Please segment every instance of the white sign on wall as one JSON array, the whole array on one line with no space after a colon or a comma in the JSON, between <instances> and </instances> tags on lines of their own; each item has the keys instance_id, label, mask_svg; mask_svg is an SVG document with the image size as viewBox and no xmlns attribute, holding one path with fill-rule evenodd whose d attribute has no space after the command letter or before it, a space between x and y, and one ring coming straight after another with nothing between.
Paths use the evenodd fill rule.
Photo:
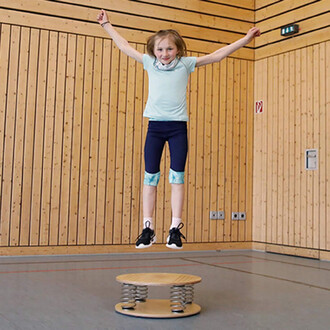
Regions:
<instances>
[{"instance_id":1,"label":"white sign on wall","mask_svg":"<svg viewBox=\"0 0 330 330\"><path fill-rule=\"evenodd\" d=\"M318 168L318 154L317 149L307 149L305 152L305 166L306 170L317 170Z\"/></svg>"}]
</instances>

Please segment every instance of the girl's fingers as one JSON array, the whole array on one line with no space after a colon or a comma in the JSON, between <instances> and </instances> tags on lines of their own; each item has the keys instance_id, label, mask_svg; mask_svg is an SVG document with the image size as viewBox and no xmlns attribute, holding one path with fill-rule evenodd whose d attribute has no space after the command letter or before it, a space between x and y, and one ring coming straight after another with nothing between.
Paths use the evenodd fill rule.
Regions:
<instances>
[{"instance_id":1,"label":"girl's fingers","mask_svg":"<svg viewBox=\"0 0 330 330\"><path fill-rule=\"evenodd\" d=\"M255 36L260 36L261 32L260 34L260 29L256 27L253 27L251 30L252 34Z\"/></svg>"},{"instance_id":2,"label":"girl's fingers","mask_svg":"<svg viewBox=\"0 0 330 330\"><path fill-rule=\"evenodd\" d=\"M100 21L104 20L106 18L106 14L104 10L102 8L101 12L97 15L97 20Z\"/></svg>"}]
</instances>

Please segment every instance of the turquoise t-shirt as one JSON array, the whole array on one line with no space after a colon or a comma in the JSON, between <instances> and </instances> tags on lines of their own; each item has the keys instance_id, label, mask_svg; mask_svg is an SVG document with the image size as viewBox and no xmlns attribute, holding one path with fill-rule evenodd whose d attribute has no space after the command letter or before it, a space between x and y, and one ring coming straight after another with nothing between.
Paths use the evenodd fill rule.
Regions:
<instances>
[{"instance_id":1,"label":"turquoise t-shirt","mask_svg":"<svg viewBox=\"0 0 330 330\"><path fill-rule=\"evenodd\" d=\"M186 100L187 86L189 75L194 71L196 64L196 57L182 57L174 69L167 71L159 70L154 66L155 58L145 54L143 56L143 61L144 69L148 72L149 82L149 91L147 103L144 112L144 116L156 121L188 121L187 107Z\"/></svg>"}]
</instances>

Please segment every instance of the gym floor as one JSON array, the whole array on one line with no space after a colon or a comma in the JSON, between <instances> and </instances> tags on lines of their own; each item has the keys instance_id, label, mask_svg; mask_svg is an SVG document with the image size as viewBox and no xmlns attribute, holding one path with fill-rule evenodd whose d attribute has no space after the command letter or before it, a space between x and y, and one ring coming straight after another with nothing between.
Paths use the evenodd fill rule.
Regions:
<instances>
[{"instance_id":1,"label":"gym floor","mask_svg":"<svg viewBox=\"0 0 330 330\"><path fill-rule=\"evenodd\" d=\"M291 329L307 330L329 329L330 319L330 262L245 250L243 251L218 251L118 254L75 256L0 257L0 330L78 329L82 330L121 329L125 330L170 329L252 329ZM115 312L114 305L120 301L121 286L116 280L116 275L140 272L186 273L201 276L203 281L195 286L195 295L194 302L202 307L201 313L190 317L171 319L149 319L126 316ZM149 298L169 298L169 287L149 287Z\"/></svg>"}]
</instances>

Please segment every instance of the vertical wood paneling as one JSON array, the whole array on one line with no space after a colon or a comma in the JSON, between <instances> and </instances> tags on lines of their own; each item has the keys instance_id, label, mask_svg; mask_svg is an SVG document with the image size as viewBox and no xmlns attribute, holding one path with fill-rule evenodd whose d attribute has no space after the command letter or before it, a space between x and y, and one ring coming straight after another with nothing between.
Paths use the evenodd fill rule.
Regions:
<instances>
[{"instance_id":1,"label":"vertical wood paneling","mask_svg":"<svg viewBox=\"0 0 330 330\"><path fill-rule=\"evenodd\" d=\"M232 202L232 188L233 154L233 91L234 59L227 59L227 72L226 111L226 134L225 157L225 214L227 214L227 220L224 225L224 241L231 241L232 220L231 222Z\"/></svg>"},{"instance_id":2,"label":"vertical wood paneling","mask_svg":"<svg viewBox=\"0 0 330 330\"><path fill-rule=\"evenodd\" d=\"M33 1L24 4L24 13L20 12L22 1L16 0L5 4L1 10L0 73L0 246L38 246L114 244L134 244L142 225L143 147L148 122L141 116L147 97L148 80L142 66L123 55L101 29L94 24L96 9L86 10L91 4L90 0L72 1ZM275 1L261 0L256 2L256 21L265 33L256 41L257 49L243 48L221 63L197 69L190 77L188 97L189 125L189 150L186 174L184 217L184 232L189 243L247 241L252 240L280 245L327 250L330 246L330 211L329 94L329 49L326 2L307 0L300 4L296 0ZM253 20L252 2L234 7L228 6L229 2L207 3L180 1L174 5L168 1L125 2L119 5L110 0L114 23L123 26L118 29L141 52L145 52L145 40L151 34L144 29L173 27L182 29L192 56L200 56L236 39L246 31L250 23L239 20L243 12L249 22ZM169 151L166 146L161 163L162 176L159 184L155 211L156 233L159 243L165 243L171 219L170 187L168 183ZM276 29L289 19L299 21L304 33L287 39L280 38ZM317 171L305 171L305 152L307 148L318 148L319 166ZM209 220L209 210L225 211L225 220ZM253 111L255 100L264 100L264 113L255 115ZM231 221L231 212L247 213L247 221ZM209 17L220 7L225 17ZM75 24L67 13L74 13ZM254 54L258 60L254 68Z\"/></svg>"},{"instance_id":3,"label":"vertical wood paneling","mask_svg":"<svg viewBox=\"0 0 330 330\"><path fill-rule=\"evenodd\" d=\"M247 85L247 139L246 144L247 150L247 154L246 156L247 162L246 166L247 170L246 183L247 181L246 190L246 209L247 219L245 237L245 241L252 241L253 216L253 167L254 163L253 158L254 152L254 119L254 86L250 83L253 81L254 83L254 63L248 61L247 70L247 78L248 76Z\"/></svg>"},{"instance_id":4,"label":"vertical wood paneling","mask_svg":"<svg viewBox=\"0 0 330 330\"><path fill-rule=\"evenodd\" d=\"M27 88L26 89L28 74L28 57L29 45L30 29L26 28L21 29L20 44L19 69L17 89L17 99L16 112L15 129L14 148L13 171L11 211L10 234L10 246L16 246L19 244L20 227L21 202L22 198L22 185L23 163L23 158L24 142L26 98Z\"/></svg>"},{"instance_id":5,"label":"vertical wood paneling","mask_svg":"<svg viewBox=\"0 0 330 330\"><path fill-rule=\"evenodd\" d=\"M91 121L92 103L92 88L93 74L92 76L93 69L94 47L94 41L92 37L87 37L85 43L85 51L84 74L83 97L82 122L81 152L80 159L80 176L79 199L78 222L78 244L86 245L86 235L88 218L88 198L89 182L90 148Z\"/></svg>"},{"instance_id":6,"label":"vertical wood paneling","mask_svg":"<svg viewBox=\"0 0 330 330\"><path fill-rule=\"evenodd\" d=\"M313 111L314 113L313 104L313 51L312 47L308 47L307 50L307 121L306 148L313 148L313 140L314 134L313 130L314 126L314 120ZM313 171L306 171L307 177L307 222L305 230L306 230L306 247L312 248L313 244L313 181L314 175Z\"/></svg>"},{"instance_id":7,"label":"vertical wood paneling","mask_svg":"<svg viewBox=\"0 0 330 330\"><path fill-rule=\"evenodd\" d=\"M240 61L239 66L240 64L240 92L239 99L240 103L239 108L239 125L240 129L239 140L239 150L238 169L239 173L238 182L238 209L240 212L244 212L250 216L247 211L246 195L247 179L247 121L248 113L251 112L251 108L248 108L248 104L247 91L248 80L247 61ZM238 241L245 241L246 231L247 230L246 221L239 221L238 226Z\"/></svg>"},{"instance_id":8,"label":"vertical wood paneling","mask_svg":"<svg viewBox=\"0 0 330 330\"><path fill-rule=\"evenodd\" d=\"M280 158L279 151L279 140L282 135L279 126L280 109L279 94L281 87L278 79L274 79L274 77L279 77L280 63L278 56L273 60L273 74L274 84L272 90L272 103L273 107L272 124L273 128L272 133L272 146L273 150L272 155L272 182L273 186L271 191L272 203L272 214L271 212L272 219L271 232L272 242L276 242L278 233L277 229L278 225L278 215L281 207L279 203L277 191L277 187L280 183L279 174L280 169L278 163Z\"/></svg>"},{"instance_id":9,"label":"vertical wood paneling","mask_svg":"<svg viewBox=\"0 0 330 330\"><path fill-rule=\"evenodd\" d=\"M100 114L100 95L101 87L102 65L102 40L98 39L94 39L93 64L92 100L91 105L91 131L89 159L88 197L88 208L87 231L87 245L95 244L97 211L97 185L99 169L98 167L99 153L99 136Z\"/></svg>"},{"instance_id":10,"label":"vertical wood paneling","mask_svg":"<svg viewBox=\"0 0 330 330\"><path fill-rule=\"evenodd\" d=\"M36 102L36 118L34 136L34 148L33 171L32 193L30 227L30 245L35 246L39 244L40 221L41 211L41 198L42 192L41 188L43 183L42 179L43 171L42 172L43 164L44 136L45 124L46 94L47 86L46 82L47 80L49 41L49 33L46 31L40 31L40 39L38 45L39 51L37 95Z\"/></svg>"},{"instance_id":11,"label":"vertical wood paneling","mask_svg":"<svg viewBox=\"0 0 330 330\"><path fill-rule=\"evenodd\" d=\"M95 243L98 244L104 244L105 232L106 206L107 169L107 153L106 153L108 145L109 109L110 100L109 99L110 88L111 56L111 42L108 40L103 40L102 59L101 93L100 104L100 124L99 145L98 162L99 166L98 170L97 191L97 204L96 208L97 212L97 223Z\"/></svg>"},{"instance_id":12,"label":"vertical wood paneling","mask_svg":"<svg viewBox=\"0 0 330 330\"><path fill-rule=\"evenodd\" d=\"M255 153L254 164L255 168L253 201L254 209L254 239L285 246L327 250L329 213L327 207L330 199L327 188L329 168L327 146L329 121L326 110L327 103L326 99L328 79L326 59L329 55L329 51L326 47L327 43L322 43L257 61L255 70L256 78L255 82L256 100L262 96L266 101L265 113L255 115ZM305 169L305 149L318 149L318 169L314 171ZM268 172L264 181L257 174L267 161ZM264 198L262 187L264 184L268 193L266 200L266 214L262 205ZM267 141L259 153L260 141L265 133ZM262 91L259 81L263 81L267 88ZM258 125L264 120L264 130ZM265 62L267 62L268 74L265 69Z\"/></svg>"},{"instance_id":13,"label":"vertical wood paneling","mask_svg":"<svg viewBox=\"0 0 330 330\"><path fill-rule=\"evenodd\" d=\"M128 61L127 87L126 116L125 146L124 174L124 183L123 206L123 224L122 243L126 244L130 243L130 236L131 230L130 226L132 221L131 207L132 197L132 184L133 162L134 134L134 122L135 90L134 86L136 79L136 63L133 59L129 58ZM136 45L132 45L136 47Z\"/></svg>"},{"instance_id":14,"label":"vertical wood paneling","mask_svg":"<svg viewBox=\"0 0 330 330\"><path fill-rule=\"evenodd\" d=\"M34 141L34 136L36 116L35 110L36 110L37 77L38 57L39 30L31 29L30 36L30 44L33 47L29 47L28 84L26 107L26 116L24 149L23 170L22 202L20 228L20 245L25 246L29 245L29 239L30 221L32 193L33 167Z\"/></svg>"},{"instance_id":15,"label":"vertical wood paneling","mask_svg":"<svg viewBox=\"0 0 330 330\"><path fill-rule=\"evenodd\" d=\"M271 189L272 187L272 161L273 153L267 152L267 180L271 180L270 184L267 187L265 194L266 199L270 199L272 195ZM267 143L266 150L271 150L273 132L272 117L267 111L267 122L266 124L268 128ZM267 62L267 79L271 82L273 79L273 73L272 68L273 62L270 58ZM271 230L272 226L268 224L266 226L266 237L267 241L271 241ZM267 83L267 91L268 97L267 104L272 104L273 100L272 98L272 94L270 91L271 87ZM270 218L272 210L272 203L268 203L266 210L266 218Z\"/></svg>"},{"instance_id":16,"label":"vertical wood paneling","mask_svg":"<svg viewBox=\"0 0 330 330\"><path fill-rule=\"evenodd\" d=\"M203 149L204 161L203 169L204 167L203 178L203 189L202 187L203 195L203 210L202 215L203 219L202 230L202 242L209 242L210 226L209 212L211 183L211 174L210 176L211 168L211 132L212 105L211 97L212 91L212 84L205 83L205 91L204 114L205 114L204 119L205 124L204 127L204 135L203 139L204 143ZM213 81L212 70L212 66L210 65L206 67L205 78L205 82Z\"/></svg>"},{"instance_id":17,"label":"vertical wood paneling","mask_svg":"<svg viewBox=\"0 0 330 330\"><path fill-rule=\"evenodd\" d=\"M227 141L226 136L226 126L227 104L227 67L229 61L225 60L220 63L220 86L219 95L220 99L219 116L219 150L218 173L218 179L219 183L218 190L218 209L224 211L225 211L225 199L226 193L225 189L226 183L226 177L225 173L226 167L226 145ZM225 225L225 220L217 223L217 241L224 241ZM227 213L225 213L227 220L230 219L230 215Z\"/></svg>"},{"instance_id":18,"label":"vertical wood paneling","mask_svg":"<svg viewBox=\"0 0 330 330\"><path fill-rule=\"evenodd\" d=\"M289 135L292 128L290 125L290 119L289 84L290 75L289 74L289 53L285 53L284 56L283 85L283 106L281 110L281 115L283 119L283 143L281 147L283 148L283 170L282 174L283 182L283 201L282 199L283 217L281 223L281 229L283 241L283 245L288 245L289 241L289 234L288 230L289 222L289 203L290 199L289 192L289 166L290 150L289 148L290 144ZM267 205L267 198L265 202ZM267 84L267 81L264 82ZM269 115L269 112L266 113ZM267 152L267 149L264 150ZM264 183L267 185L267 182Z\"/></svg>"},{"instance_id":19,"label":"vertical wood paneling","mask_svg":"<svg viewBox=\"0 0 330 330\"><path fill-rule=\"evenodd\" d=\"M76 36L71 34L72 35L68 35L67 56L67 62L65 78L65 89L63 129L62 158L61 188L59 217L57 221L53 220L50 227L50 245L56 245L60 241L66 244L68 243L70 208L70 185L71 177L72 155L73 127L74 92L75 84L75 67L76 63L75 59L76 49L76 44L77 40Z\"/></svg>"},{"instance_id":20,"label":"vertical wood paneling","mask_svg":"<svg viewBox=\"0 0 330 330\"><path fill-rule=\"evenodd\" d=\"M267 150L268 140L268 136L266 128L267 126L267 120L269 113L267 110L262 117L262 135L261 139L262 153L261 152L262 159L261 174L260 172L261 177L262 189L262 210L263 220L261 224L261 232L262 230L261 240L264 241L266 240L266 234L267 224L265 220L267 212L267 175L269 171L268 166L268 161L267 157L268 153ZM267 89L267 77L268 73L267 62L266 59L263 64L263 71L265 74L260 82L262 83L261 87L261 91L262 99L265 105L268 104L268 99L269 98L265 97Z\"/></svg>"},{"instance_id":21,"label":"vertical wood paneling","mask_svg":"<svg viewBox=\"0 0 330 330\"><path fill-rule=\"evenodd\" d=\"M301 174L301 208L300 239L300 246L306 247L307 237L306 239L307 231L306 233L307 223L307 174L304 170L305 166L304 156L305 158L304 150L304 146L307 146L308 142L307 137L307 120L308 122L307 113L307 52L307 48L302 49L301 68L302 75L301 78L301 133L300 137L302 150L301 151L301 160L303 163Z\"/></svg>"},{"instance_id":22,"label":"vertical wood paneling","mask_svg":"<svg viewBox=\"0 0 330 330\"><path fill-rule=\"evenodd\" d=\"M294 245L294 197L294 183L295 175L294 177L295 163L295 154L294 156L295 148L295 94L294 90L295 84L295 55L293 50L289 54L289 73L290 77L289 82L289 110L290 108L289 117L290 128L289 133L289 171L288 169L289 177L289 215L288 219L289 223L288 228L288 232L289 236L288 240L290 245Z\"/></svg>"},{"instance_id":23,"label":"vertical wood paneling","mask_svg":"<svg viewBox=\"0 0 330 330\"><path fill-rule=\"evenodd\" d=\"M57 65L55 73L55 83L51 90L49 112L46 116L46 127L45 132L47 136L45 143L44 155L52 155L51 164L50 168L46 167L44 172L46 177L50 177L50 183L46 182L50 185L49 192L50 196L45 199L45 203L50 205L50 214L45 218L44 225L44 235L42 245L48 245L51 236L56 245L59 233L58 232L61 210L61 195L66 195L61 186L62 180L62 163L64 159L62 158L63 141L65 97L66 81L67 59L68 35L63 33L57 34L51 33L50 50L50 54L57 54ZM52 61L50 56L50 66ZM52 41L54 38L54 45ZM52 153L50 151L52 148Z\"/></svg>"},{"instance_id":24,"label":"vertical wood paneling","mask_svg":"<svg viewBox=\"0 0 330 330\"><path fill-rule=\"evenodd\" d=\"M264 102L264 112L260 114L255 114L255 135L260 138L255 139L254 154L254 196L261 196L253 204L254 211L253 212L253 218L258 217L258 221L253 221L253 228L254 236L256 241L265 241L266 237L266 217L267 209L266 205L267 195L267 184L266 186L268 168L267 159L267 128L266 130L267 122L267 114L266 109L267 99L266 95L267 87L266 80L268 72L267 69L267 61L261 60L259 65L256 69L256 78L257 76L255 91L255 100L262 101Z\"/></svg>"},{"instance_id":25,"label":"vertical wood paneling","mask_svg":"<svg viewBox=\"0 0 330 330\"><path fill-rule=\"evenodd\" d=\"M1 113L2 164L1 205L1 246L50 246L112 244L133 244L141 229L143 172L143 151L147 122L142 115L147 96L147 76L141 65L123 55L110 40L66 33L2 25L1 52L2 56L1 79L9 79L5 87L1 86L2 102L5 106ZM231 212L243 211L253 203L245 201L251 196L252 186L248 184L248 167L252 172L252 148L247 146L248 124L253 90L251 84L253 62L230 58L220 63L197 69L190 77L188 93L189 121L189 148L186 178L186 200L183 219L185 224L183 231L190 243L251 240L251 231L247 227L248 222L231 222ZM162 176L158 188L155 219L158 242L165 243L171 221L171 188L168 182L170 154L166 145L161 163ZM214 221L209 219L209 210L225 210L226 219ZM145 52L145 44L131 44L141 52ZM195 52L191 56L203 55Z\"/></svg>"},{"instance_id":26,"label":"vertical wood paneling","mask_svg":"<svg viewBox=\"0 0 330 330\"><path fill-rule=\"evenodd\" d=\"M125 137L126 129L125 131L126 114L127 108L126 110L127 87L126 89L127 81L128 61L127 56L121 53L120 56L120 69L119 76L118 107L117 130L116 137L117 135L116 157L115 180L115 193L114 208L115 206L114 215L114 244L120 244L122 239L123 204L124 182L123 171L125 163L124 161L125 153L124 151L126 146L125 143Z\"/></svg>"},{"instance_id":27,"label":"vertical wood paneling","mask_svg":"<svg viewBox=\"0 0 330 330\"><path fill-rule=\"evenodd\" d=\"M6 83L0 85L0 191L1 197L0 246L52 246L110 244L133 244L141 229L142 221L143 151L147 122L142 115L148 92L148 78L141 65L123 55L114 44L94 22L96 9L87 10L79 5L90 6L90 1L32 1L24 5L24 13L20 12L22 1L16 0L0 9L1 21L0 60L0 79ZM197 69L190 77L188 93L189 129L189 149L187 165L183 221L185 225L183 231L190 243L237 241L251 240L252 224L252 177L252 137L253 117L250 110L253 106L253 50L245 48L235 53L236 59L230 58L220 63ZM182 29L192 56L201 56L237 39L248 29L249 23L236 20L244 13L252 21L253 11L224 4L204 4L194 1L187 9L184 0L174 6L168 2L160 5L154 1L133 4L125 0L120 6L120 12L112 12L113 22L126 25L118 30L141 52L145 52L145 40L151 34L139 29L173 27ZM166 241L171 220L171 188L168 182L169 151L166 145L161 163L162 174L158 189L155 217L157 239L161 244ZM231 222L231 211L247 211L247 222ZM226 219L214 221L209 219L210 210L225 210ZM225 16L209 20L210 14L220 7ZM72 18L67 12L74 12L75 24L68 24ZM12 21L9 11L16 14L16 21ZM190 23L199 24L201 28L189 27ZM23 22L25 27L16 26L18 20ZM114 0L111 9L118 8ZM216 32L220 23L223 29ZM203 36L203 40L197 40L198 36Z\"/></svg>"},{"instance_id":28,"label":"vertical wood paneling","mask_svg":"<svg viewBox=\"0 0 330 330\"><path fill-rule=\"evenodd\" d=\"M144 73L141 65L135 65L136 75L136 80L134 86L135 95L132 115L134 119L133 128L133 159L132 182L132 186L131 219L130 242L135 244L135 240L141 229L139 221L142 198L141 199L142 183L142 177L141 173L144 169L143 164L143 156L141 151L144 146L142 133L143 131L143 123L142 114L144 105L143 100ZM144 45L138 44L136 47L139 52L144 53ZM162 225L157 227L162 228ZM161 235L157 236L161 238Z\"/></svg>"},{"instance_id":29,"label":"vertical wood paneling","mask_svg":"<svg viewBox=\"0 0 330 330\"><path fill-rule=\"evenodd\" d=\"M233 140L232 144L233 146L232 173L232 192L233 190L231 206L232 211L239 212L239 200L238 202L239 195L238 193L240 188L239 185L239 158L240 152L239 148L240 130L240 82L241 75L240 68L240 61L234 60L233 85L233 134L232 132ZM233 221L231 228L231 240L236 241L238 240L238 231L239 221Z\"/></svg>"},{"instance_id":30,"label":"vertical wood paneling","mask_svg":"<svg viewBox=\"0 0 330 330\"><path fill-rule=\"evenodd\" d=\"M294 246L300 246L301 242L301 237L300 233L302 212L301 195L301 185L304 161L303 160L304 155L303 155L301 135L302 126L301 119L301 112L302 108L301 97L302 75L301 66L301 50L295 50L295 57L296 58L295 65L295 134L294 138L295 142L295 178L294 187L295 191L294 202Z\"/></svg>"},{"instance_id":31,"label":"vertical wood paneling","mask_svg":"<svg viewBox=\"0 0 330 330\"><path fill-rule=\"evenodd\" d=\"M188 134L189 148L187 163L187 177L186 181L188 182L187 197L187 201L189 205L187 203L187 242L194 242L195 224L195 211L196 189L196 164L194 161L197 156L196 150L197 140L197 117L198 113L197 108L197 102L198 88L197 86L198 82L198 78L197 74L193 74L190 79L189 102L189 130ZM198 54L192 53L191 56L195 56ZM188 206L192 203L191 207Z\"/></svg>"},{"instance_id":32,"label":"vertical wood paneling","mask_svg":"<svg viewBox=\"0 0 330 330\"><path fill-rule=\"evenodd\" d=\"M196 137L196 171L195 176L196 180L195 215L195 230L194 241L202 242L203 222L203 196L204 162L204 142L205 110L204 106L205 98L205 78L206 68L202 67L197 71L198 79L198 91L196 111L197 111L197 120L196 124L197 128Z\"/></svg>"},{"instance_id":33,"label":"vertical wood paneling","mask_svg":"<svg viewBox=\"0 0 330 330\"><path fill-rule=\"evenodd\" d=\"M112 42L111 63L110 94L109 123L109 127L108 148L107 152L108 158L107 183L107 191L106 198L107 202L106 206L105 229L105 244L109 244L113 243L114 212L114 208L115 192L114 188L115 186L116 164L116 159L115 155L116 149L117 137L116 133L117 127L118 105L117 107L118 97L119 75L119 50Z\"/></svg>"},{"instance_id":34,"label":"vertical wood paneling","mask_svg":"<svg viewBox=\"0 0 330 330\"><path fill-rule=\"evenodd\" d=\"M280 245L283 241L283 232L282 228L284 213L283 200L284 190L283 186L284 160L284 135L284 118L283 114L284 104L284 56L280 54L279 59L279 93L278 97L279 101L278 114L279 119L278 124L278 142L277 146L278 160L278 192L277 196L278 202L278 207L277 230L277 234L276 232L277 241ZM279 151L282 150L282 152Z\"/></svg>"},{"instance_id":35,"label":"vertical wood paneling","mask_svg":"<svg viewBox=\"0 0 330 330\"><path fill-rule=\"evenodd\" d=\"M219 121L219 116L220 100L219 93L220 87L219 83L220 77L220 63L215 63L212 68L212 82L213 80L212 88L212 92L211 107L212 111L211 120L211 144L210 146L211 150L210 155L211 159L210 188L210 203L209 210L220 210L220 206L218 190L219 184L218 168L219 158L219 152L220 148L219 141L220 128ZM217 221L211 221L210 225L209 236L209 240L214 243L217 239Z\"/></svg>"},{"instance_id":36,"label":"vertical wood paneling","mask_svg":"<svg viewBox=\"0 0 330 330\"><path fill-rule=\"evenodd\" d=\"M14 154L15 134L16 107L17 97L17 88L19 64L20 40L20 28L16 27L11 27L10 54L10 58L8 72L8 83L6 109L5 125L4 135L3 160L2 173L2 187L1 191L2 195L1 206L1 245L9 246L10 238L11 204L12 190L12 182Z\"/></svg>"},{"instance_id":37,"label":"vertical wood paneling","mask_svg":"<svg viewBox=\"0 0 330 330\"><path fill-rule=\"evenodd\" d=\"M77 36L76 46L75 69L75 85L74 92L73 115L73 127L71 149L71 162L70 185L70 201L68 225L68 242L66 241L65 232L65 226L60 226L59 244L61 245L66 244L73 245L77 244L78 236L78 217L80 197L79 191L80 183L80 170L81 166L80 159L81 149L82 127L83 99L84 66L85 52L85 37L81 36ZM67 220L61 219L61 224Z\"/></svg>"},{"instance_id":38,"label":"vertical wood paneling","mask_svg":"<svg viewBox=\"0 0 330 330\"><path fill-rule=\"evenodd\" d=\"M320 87L320 61L319 44L312 46L313 52L313 103L312 107L313 111L313 138L312 142L313 144L313 148L317 148L320 153L320 93L319 95ZM312 248L318 249L320 245L319 239L320 223L320 164L317 171L313 173L313 197L312 201L313 207L313 213L312 217L313 221L312 226L312 234L313 240Z\"/></svg>"},{"instance_id":39,"label":"vertical wood paneling","mask_svg":"<svg viewBox=\"0 0 330 330\"><path fill-rule=\"evenodd\" d=\"M4 195L3 194L3 176L4 162L5 134L6 122L7 110L6 106L7 100L7 94L8 84L7 84L9 72L10 50L11 34L11 30L10 26L2 24L1 27L0 52L0 73L2 80L4 83L0 84L0 164L1 168L0 173L0 196ZM2 220L2 215L3 199L1 199L0 204L1 207L0 214ZM1 222L0 226L1 234L4 227L2 221ZM4 243L1 237L0 239L0 246Z\"/></svg>"},{"instance_id":40,"label":"vertical wood paneling","mask_svg":"<svg viewBox=\"0 0 330 330\"><path fill-rule=\"evenodd\" d=\"M326 247L326 228L328 219L327 218L327 212L326 208L327 194L326 184L327 180L327 170L326 172L327 164L327 156L328 152L326 143L327 131L328 128L326 118L326 79L330 76L326 76L327 73L326 68L326 44L322 43L320 46L320 64L319 71L320 75L319 88L319 103L320 115L319 119L320 127L320 136L319 157L320 161L319 166L320 172L320 187L319 194L320 198L319 203L320 203L319 228L319 248L325 251Z\"/></svg>"},{"instance_id":41,"label":"vertical wood paneling","mask_svg":"<svg viewBox=\"0 0 330 330\"><path fill-rule=\"evenodd\" d=\"M326 80L326 91L325 95L326 95L325 101L326 107L325 112L326 110L326 125L327 129L326 140L326 148L327 152L326 161L326 193L327 191L326 200L326 214L327 216L325 220L326 228L326 236L325 240L326 244L326 250L330 250L330 226L329 222L330 206L330 198L329 194L330 190L330 179L329 181L330 173L330 154L328 151L330 147L330 135L328 129L330 125L330 84ZM330 40L326 44L326 71L325 69L327 80L330 75L330 62L329 58L330 50Z\"/></svg>"}]
</instances>

